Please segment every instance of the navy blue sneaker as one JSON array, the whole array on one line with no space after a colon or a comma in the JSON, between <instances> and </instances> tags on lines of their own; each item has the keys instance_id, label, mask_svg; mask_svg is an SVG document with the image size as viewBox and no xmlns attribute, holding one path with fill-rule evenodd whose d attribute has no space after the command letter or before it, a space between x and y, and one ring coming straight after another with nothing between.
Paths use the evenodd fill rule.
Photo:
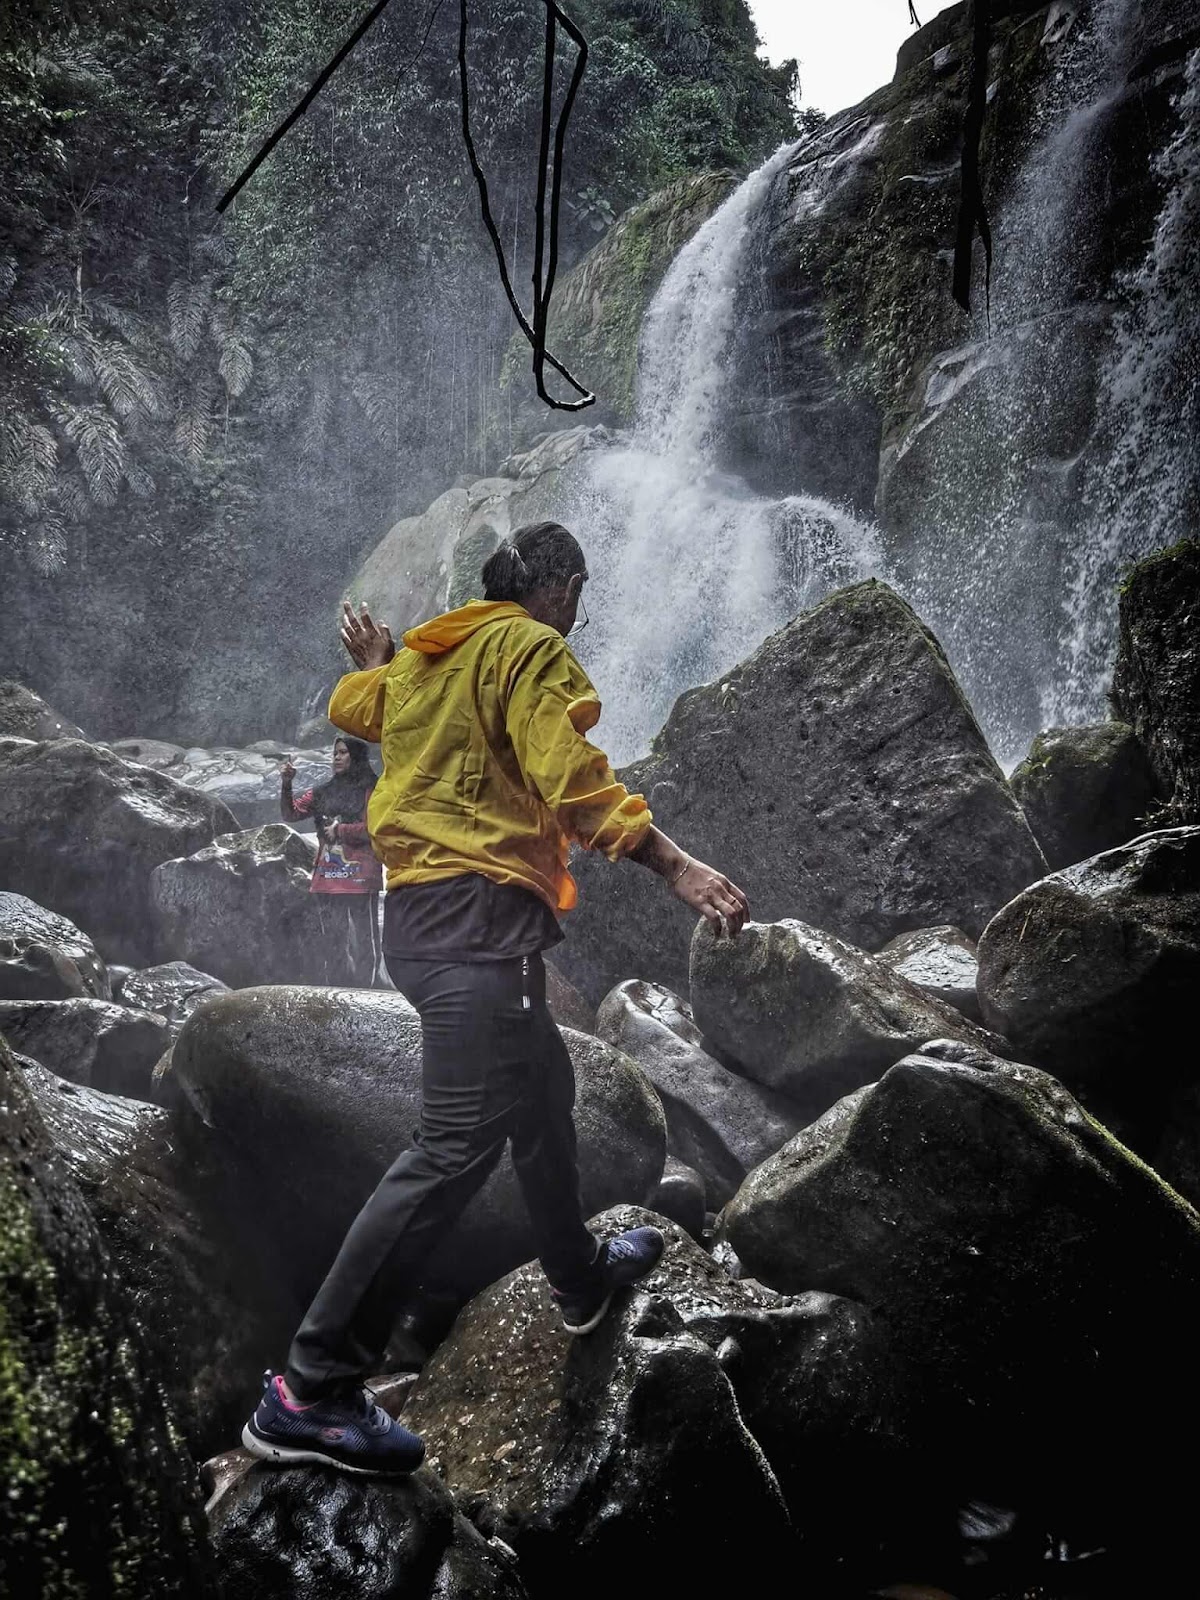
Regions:
<instances>
[{"instance_id":1,"label":"navy blue sneaker","mask_svg":"<svg viewBox=\"0 0 1200 1600\"><path fill-rule=\"evenodd\" d=\"M623 1233L601 1246L597 1261L597 1278L593 1289L568 1294L552 1289L552 1297L559 1310L565 1330L572 1335L586 1334L595 1329L606 1313L615 1292L640 1280L651 1272L663 1254L665 1243L664 1235L654 1226L642 1226Z\"/></svg>"},{"instance_id":2,"label":"navy blue sneaker","mask_svg":"<svg viewBox=\"0 0 1200 1600\"><path fill-rule=\"evenodd\" d=\"M279 1464L314 1462L355 1473L396 1476L412 1473L421 1465L426 1451L422 1439L390 1418L365 1389L356 1389L336 1398L300 1405L285 1398L280 1376L265 1373L263 1398L242 1433L242 1445L258 1459Z\"/></svg>"}]
</instances>

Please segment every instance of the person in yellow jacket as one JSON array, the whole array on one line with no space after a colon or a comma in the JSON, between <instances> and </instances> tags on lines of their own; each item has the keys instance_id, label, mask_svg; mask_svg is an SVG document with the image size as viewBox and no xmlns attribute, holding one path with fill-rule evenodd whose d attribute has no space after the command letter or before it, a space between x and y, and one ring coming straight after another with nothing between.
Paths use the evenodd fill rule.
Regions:
<instances>
[{"instance_id":1,"label":"person in yellow jacket","mask_svg":"<svg viewBox=\"0 0 1200 1600\"><path fill-rule=\"evenodd\" d=\"M573 1113L575 1086L570 1057L546 1007L543 951L563 938L556 916L576 903L567 855L571 842L661 874L674 896L736 935L749 911L745 895L721 873L689 856L655 827L643 796L628 793L588 734L600 717L601 701L567 644L588 572L582 549L562 525L546 521L519 529L483 567L484 597L408 631L398 652L387 627L345 605L341 639L358 667L335 687L328 716L347 735L380 743L384 770L367 807L368 834L386 873L384 950L388 973L422 1018L423 1108L415 1145L396 1159L351 1227L293 1342L284 1375L268 1374L262 1400L242 1435L254 1455L277 1462L315 1460L354 1471L404 1474L421 1463L424 1443L374 1405L362 1381L377 1368L397 1313L428 1257L511 1144L512 1157L552 1293L568 1333L584 1334L599 1324L615 1291L649 1273L663 1251L662 1234L645 1226L600 1242L586 1226L580 1198Z\"/></svg>"}]
</instances>

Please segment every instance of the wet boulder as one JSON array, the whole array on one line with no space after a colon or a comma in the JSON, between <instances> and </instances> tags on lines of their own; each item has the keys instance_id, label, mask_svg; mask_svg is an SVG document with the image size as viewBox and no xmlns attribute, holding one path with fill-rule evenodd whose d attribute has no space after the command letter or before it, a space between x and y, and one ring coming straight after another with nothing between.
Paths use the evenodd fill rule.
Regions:
<instances>
[{"instance_id":1,"label":"wet boulder","mask_svg":"<svg viewBox=\"0 0 1200 1600\"><path fill-rule=\"evenodd\" d=\"M792 915L870 950L907 929L950 922L976 937L991 915L1045 870L1043 858L937 642L906 603L883 583L872 580L837 592L769 638L755 654L716 683L689 690L677 702L650 755L621 772L626 785L647 795L657 823L686 849L724 871L747 892L755 916L765 922ZM571 915L570 938L556 958L587 998L596 1000L630 974L685 991L692 914L653 875L584 854L579 858L580 904Z\"/></svg>"},{"instance_id":2,"label":"wet boulder","mask_svg":"<svg viewBox=\"0 0 1200 1600\"><path fill-rule=\"evenodd\" d=\"M0 1029L14 1050L33 1058L46 1068L74 1082L112 1093L150 1101L153 1068L170 1043L169 1029L162 1016L91 998L76 998L59 1001L0 1001Z\"/></svg>"},{"instance_id":3,"label":"wet boulder","mask_svg":"<svg viewBox=\"0 0 1200 1600\"><path fill-rule=\"evenodd\" d=\"M1194 1031L1195 997L1200 981L1200 826L1151 833L1044 878L1019 895L992 920L980 941L978 990L985 1020L1011 1040L1017 1054L1042 1066L1074 1087L1126 1077L1125 1096L1146 1096L1149 1084L1180 1082L1192 1075L1192 1057L1183 1043Z\"/></svg>"},{"instance_id":4,"label":"wet boulder","mask_svg":"<svg viewBox=\"0 0 1200 1600\"><path fill-rule=\"evenodd\" d=\"M1050 729L1037 735L1026 757L1012 774L1009 782L1052 871L1078 862L1125 842L1145 830L1141 820L1154 806L1158 788L1144 749L1131 728L1119 721L1101 724Z\"/></svg>"},{"instance_id":5,"label":"wet boulder","mask_svg":"<svg viewBox=\"0 0 1200 1600\"><path fill-rule=\"evenodd\" d=\"M916 930L897 936L875 954L877 960L936 1000L949 1005L974 1021L982 1021L976 989L978 967L975 941L959 929L949 926Z\"/></svg>"},{"instance_id":6,"label":"wet boulder","mask_svg":"<svg viewBox=\"0 0 1200 1600\"><path fill-rule=\"evenodd\" d=\"M1131 726L1145 750L1165 801L1164 822L1200 824L1200 541L1193 537L1136 565L1121 587L1119 606L1119 641L1111 694L1114 713Z\"/></svg>"},{"instance_id":7,"label":"wet boulder","mask_svg":"<svg viewBox=\"0 0 1200 1600\"><path fill-rule=\"evenodd\" d=\"M184 1103L178 1115L184 1142L201 1150L229 1179L226 1207L280 1257L276 1242L286 1234L290 1246L273 1265L278 1290L300 1314L317 1288L349 1225L392 1160L410 1143L419 1121L422 1029L415 1011L397 993L296 987L245 989L209 1000L188 1022L174 1045L169 1075ZM666 1137L661 1107L643 1073L621 1052L590 1036L563 1029L579 1086L575 1113L584 1204L591 1211L625 1200L645 1203L663 1172ZM431 1263L425 1278L462 1299L536 1252L511 1162L504 1158Z\"/></svg>"},{"instance_id":8,"label":"wet boulder","mask_svg":"<svg viewBox=\"0 0 1200 1600\"><path fill-rule=\"evenodd\" d=\"M750 1176L723 1215L721 1229L750 1273L781 1291L819 1289L862 1302L887 1322L894 1361L905 1364L966 1470L984 1472L998 1492L1037 1494L1058 1505L1095 1496L1106 1514L1151 1514L1156 1495L1171 1496L1169 1441L1191 1432L1196 1406L1190 1386L1191 1332L1200 1303L1200 1216L1086 1113L1058 1082L1034 1068L1005 1062L960 1044L941 1041L893 1066L880 1081L844 1099Z\"/></svg>"},{"instance_id":9,"label":"wet boulder","mask_svg":"<svg viewBox=\"0 0 1200 1600\"><path fill-rule=\"evenodd\" d=\"M182 961L174 961L153 967L131 971L121 982L118 997L121 1004L157 1014L167 1022L171 1038L175 1038L188 1018L201 1003L211 995L228 992L228 986L216 978Z\"/></svg>"},{"instance_id":10,"label":"wet boulder","mask_svg":"<svg viewBox=\"0 0 1200 1600\"><path fill-rule=\"evenodd\" d=\"M555 966L553 960L547 959L545 963L547 1007L558 1026L567 1026L586 1033L594 1033L596 1029L596 1012Z\"/></svg>"},{"instance_id":11,"label":"wet boulder","mask_svg":"<svg viewBox=\"0 0 1200 1600\"><path fill-rule=\"evenodd\" d=\"M620 1588L634 1600L662 1593L662 1554L668 1550L673 1584L683 1592L715 1593L744 1577L748 1549L767 1571L793 1554L788 1520L774 1475L739 1412L732 1388L712 1345L691 1330L673 1300L699 1274L698 1309L755 1304L749 1291L694 1263L708 1258L665 1220L623 1207L593 1223L605 1235L647 1220L664 1225L675 1253L686 1252L681 1270L666 1259L644 1285L621 1299L593 1335L573 1341L561 1328L541 1274L532 1263L485 1290L462 1312L448 1337L420 1374L402 1418L425 1437L431 1464L485 1534L498 1535L517 1552L524 1581L534 1600L573 1591L589 1592L596 1572L620 1574Z\"/></svg>"},{"instance_id":12,"label":"wet boulder","mask_svg":"<svg viewBox=\"0 0 1200 1600\"><path fill-rule=\"evenodd\" d=\"M879 1077L900 1058L930 1038L947 1036L988 1050L1004 1044L953 1009L896 974L887 964L847 943L793 918L773 924L748 923L736 939L716 938L705 922L698 923L692 945L691 997L697 1024L723 1049L734 1055L751 1078L789 1096L811 1118L819 1115L843 1095Z\"/></svg>"},{"instance_id":13,"label":"wet boulder","mask_svg":"<svg viewBox=\"0 0 1200 1600\"><path fill-rule=\"evenodd\" d=\"M0 1420L0 1467L5 1488L0 1498L0 1586L13 1597L118 1594L197 1600L214 1595L196 1476L168 1417L154 1371L87 1205L50 1138L8 1049L0 1039L0 1370L6 1374L4 1407Z\"/></svg>"},{"instance_id":14,"label":"wet boulder","mask_svg":"<svg viewBox=\"0 0 1200 1600\"><path fill-rule=\"evenodd\" d=\"M0 745L0 881L84 927L106 959L145 963L159 959L150 896L150 873L160 862L198 850L234 824L226 807L154 770L124 762L110 751L72 739Z\"/></svg>"},{"instance_id":15,"label":"wet boulder","mask_svg":"<svg viewBox=\"0 0 1200 1600\"><path fill-rule=\"evenodd\" d=\"M668 1153L661 1179L649 1202L649 1208L656 1213L667 1217L678 1224L689 1236L698 1241L703 1239L707 1217L707 1197L705 1179L698 1172Z\"/></svg>"},{"instance_id":16,"label":"wet boulder","mask_svg":"<svg viewBox=\"0 0 1200 1600\"><path fill-rule=\"evenodd\" d=\"M331 772L332 739L329 748L289 751L263 740L258 748L187 748L178 767L171 770L180 780L225 803L242 829L257 828L280 820L281 769L284 757L290 755L297 769L293 790L297 796L329 779Z\"/></svg>"},{"instance_id":17,"label":"wet boulder","mask_svg":"<svg viewBox=\"0 0 1200 1600\"><path fill-rule=\"evenodd\" d=\"M223 834L193 854L165 862L153 872L151 888L159 945L234 988L267 983L336 983L350 981L352 970L345 905L340 897L309 892L316 851L314 841L281 822L245 832Z\"/></svg>"},{"instance_id":18,"label":"wet boulder","mask_svg":"<svg viewBox=\"0 0 1200 1600\"><path fill-rule=\"evenodd\" d=\"M66 1168L85 1199L167 1395L171 1413L195 1458L202 1459L237 1433L255 1398L258 1376L273 1346L289 1337L291 1328L271 1319L272 1297L262 1261L245 1248L241 1226L207 1201L220 1176L209 1172L195 1151L183 1152L167 1112L142 1102L80 1086L27 1062L25 1077L30 1095Z\"/></svg>"},{"instance_id":19,"label":"wet boulder","mask_svg":"<svg viewBox=\"0 0 1200 1600\"><path fill-rule=\"evenodd\" d=\"M663 987L636 979L619 984L604 1000L597 1015L597 1034L637 1061L657 1090L667 1119L668 1152L702 1174L710 1207L717 1208L733 1195L747 1172L783 1145L808 1119L799 1107L783 1095L730 1071L709 1053L688 1005Z\"/></svg>"},{"instance_id":20,"label":"wet boulder","mask_svg":"<svg viewBox=\"0 0 1200 1600\"><path fill-rule=\"evenodd\" d=\"M0 890L0 1000L59 1000L78 996L107 1000L111 993L109 973L90 938L69 919L46 909L24 895Z\"/></svg>"},{"instance_id":21,"label":"wet boulder","mask_svg":"<svg viewBox=\"0 0 1200 1600\"><path fill-rule=\"evenodd\" d=\"M85 740L87 736L82 731L47 704L35 693L15 680L0 680L0 737L12 737L36 741L63 739Z\"/></svg>"}]
</instances>

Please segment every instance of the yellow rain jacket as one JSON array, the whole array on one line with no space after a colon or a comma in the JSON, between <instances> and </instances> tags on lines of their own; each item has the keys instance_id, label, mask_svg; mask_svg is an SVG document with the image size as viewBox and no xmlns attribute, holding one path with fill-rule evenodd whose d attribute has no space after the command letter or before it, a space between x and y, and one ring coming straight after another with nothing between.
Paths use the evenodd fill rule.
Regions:
<instances>
[{"instance_id":1,"label":"yellow rain jacket","mask_svg":"<svg viewBox=\"0 0 1200 1600\"><path fill-rule=\"evenodd\" d=\"M374 850L386 866L388 888L472 872L531 889L557 911L574 906L577 888L567 868L568 844L573 841L616 860L637 846L652 822L643 797L631 795L616 778L605 755L584 738L602 713L597 693L560 634L512 602L475 601L405 632L402 648L384 668L347 674L334 689L328 715L347 734L382 744L383 772L368 805L368 826Z\"/></svg>"}]
</instances>

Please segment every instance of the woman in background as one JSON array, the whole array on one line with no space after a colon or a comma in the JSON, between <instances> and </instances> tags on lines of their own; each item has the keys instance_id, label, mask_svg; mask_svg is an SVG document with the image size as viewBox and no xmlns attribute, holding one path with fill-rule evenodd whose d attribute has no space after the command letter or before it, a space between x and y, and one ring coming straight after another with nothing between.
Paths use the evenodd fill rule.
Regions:
<instances>
[{"instance_id":1,"label":"woman in background","mask_svg":"<svg viewBox=\"0 0 1200 1600\"><path fill-rule=\"evenodd\" d=\"M351 972L361 986L374 987L380 956L378 897L382 887L382 867L371 848L366 825L366 807L377 780L364 740L341 735L333 746L331 780L294 798L292 788L297 769L289 759L281 769L281 816L288 822L314 818L319 847L309 890L314 893L346 897L346 934Z\"/></svg>"}]
</instances>

